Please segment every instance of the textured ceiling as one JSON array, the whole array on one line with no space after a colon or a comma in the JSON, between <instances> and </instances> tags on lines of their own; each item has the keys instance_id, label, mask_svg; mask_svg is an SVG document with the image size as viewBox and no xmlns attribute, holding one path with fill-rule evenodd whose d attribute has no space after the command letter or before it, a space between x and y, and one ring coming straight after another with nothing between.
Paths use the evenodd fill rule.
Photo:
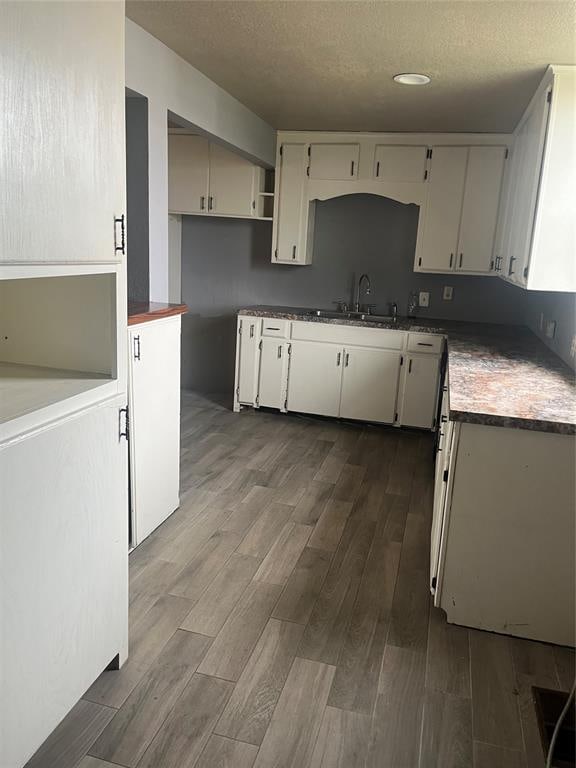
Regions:
<instances>
[{"instance_id":1,"label":"textured ceiling","mask_svg":"<svg viewBox=\"0 0 576 768\"><path fill-rule=\"evenodd\" d=\"M496 132L513 130L548 64L576 64L576 3L564 0L518 1L455 0L354 1L336 0L195 0L184 2L168 0L127 0L127 15L271 124L280 129L384 131L465 131ZM432 76L432 84L422 87L399 86L391 80L395 72L424 72Z\"/></svg>"}]
</instances>

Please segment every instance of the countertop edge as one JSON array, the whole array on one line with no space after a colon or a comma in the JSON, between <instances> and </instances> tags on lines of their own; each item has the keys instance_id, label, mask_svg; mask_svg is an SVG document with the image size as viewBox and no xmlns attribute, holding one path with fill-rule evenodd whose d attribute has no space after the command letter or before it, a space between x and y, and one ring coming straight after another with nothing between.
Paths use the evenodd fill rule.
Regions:
<instances>
[{"instance_id":1,"label":"countertop edge","mask_svg":"<svg viewBox=\"0 0 576 768\"><path fill-rule=\"evenodd\" d=\"M188 312L188 308L186 304L168 304L139 302L128 305L128 312L127 325L131 326L160 319L163 319L184 314Z\"/></svg>"}]
</instances>

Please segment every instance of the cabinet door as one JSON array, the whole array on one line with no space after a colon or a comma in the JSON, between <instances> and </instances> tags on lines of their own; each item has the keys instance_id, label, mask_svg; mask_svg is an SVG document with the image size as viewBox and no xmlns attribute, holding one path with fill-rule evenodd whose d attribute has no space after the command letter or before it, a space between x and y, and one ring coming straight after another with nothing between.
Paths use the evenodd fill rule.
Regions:
<instances>
[{"instance_id":1,"label":"cabinet door","mask_svg":"<svg viewBox=\"0 0 576 768\"><path fill-rule=\"evenodd\" d=\"M297 342L292 342L289 365L287 409L292 411L329 416L338 416L340 399L343 358L343 349L335 345L311 342Z\"/></svg>"},{"instance_id":2,"label":"cabinet door","mask_svg":"<svg viewBox=\"0 0 576 768\"><path fill-rule=\"evenodd\" d=\"M403 397L401 409L401 425L406 426L419 427L425 429L431 429L434 424L438 399L438 383L440 359L432 355L415 355L407 357L405 362L406 368Z\"/></svg>"},{"instance_id":3,"label":"cabinet door","mask_svg":"<svg viewBox=\"0 0 576 768\"><path fill-rule=\"evenodd\" d=\"M445 271L453 269L457 250L459 227L462 206L468 151L468 147L434 147L433 151L428 188L427 203L424 222L424 229L419 268L425 271Z\"/></svg>"},{"instance_id":4,"label":"cabinet door","mask_svg":"<svg viewBox=\"0 0 576 768\"><path fill-rule=\"evenodd\" d=\"M286 361L287 347L281 339L263 337L260 344L260 357L258 391L258 406L283 409L286 396Z\"/></svg>"},{"instance_id":5,"label":"cabinet door","mask_svg":"<svg viewBox=\"0 0 576 768\"><path fill-rule=\"evenodd\" d=\"M470 147L469 152L459 237L458 256L456 263L457 270L464 272L490 272L492 259L500 194L506 149L500 146Z\"/></svg>"},{"instance_id":6,"label":"cabinet door","mask_svg":"<svg viewBox=\"0 0 576 768\"><path fill-rule=\"evenodd\" d=\"M246 316L239 319L238 334L238 344L237 397L239 403L247 405L254 405L256 401L257 387L258 353L261 320L255 317Z\"/></svg>"},{"instance_id":7,"label":"cabinet door","mask_svg":"<svg viewBox=\"0 0 576 768\"><path fill-rule=\"evenodd\" d=\"M310 178L324 180L349 180L358 177L359 144L310 144Z\"/></svg>"},{"instance_id":8,"label":"cabinet door","mask_svg":"<svg viewBox=\"0 0 576 768\"><path fill-rule=\"evenodd\" d=\"M124 103L125 99L124 14L123 3L22 3L2 3L0 27L0 49L2 53L2 85L0 89L0 260L6 262L59 263L120 261L124 256L115 247L115 235L120 246L120 226L115 227L114 219L125 214L125 154Z\"/></svg>"},{"instance_id":9,"label":"cabinet door","mask_svg":"<svg viewBox=\"0 0 576 768\"><path fill-rule=\"evenodd\" d=\"M344 366L340 412L341 418L389 423L395 422L400 364L400 353L384 350L351 347L344 350Z\"/></svg>"},{"instance_id":10,"label":"cabinet door","mask_svg":"<svg viewBox=\"0 0 576 768\"><path fill-rule=\"evenodd\" d=\"M249 216L253 214L253 183L255 167L252 163L236 154L216 144L210 143L209 155L210 155L209 211L215 214Z\"/></svg>"},{"instance_id":11,"label":"cabinet door","mask_svg":"<svg viewBox=\"0 0 576 768\"><path fill-rule=\"evenodd\" d=\"M520 284L525 284L524 270L528 264L534 224L535 211L538 193L542 160L549 110L549 104L547 100L547 93L543 93L540 103L536 103L517 130L513 148L513 182L514 194L512 206L510 229L507 242L507 259L505 276Z\"/></svg>"},{"instance_id":12,"label":"cabinet door","mask_svg":"<svg viewBox=\"0 0 576 768\"><path fill-rule=\"evenodd\" d=\"M179 213L195 213L206 212L208 207L209 155L209 143L204 137L187 135L169 135L168 142L169 211Z\"/></svg>"},{"instance_id":13,"label":"cabinet door","mask_svg":"<svg viewBox=\"0 0 576 768\"><path fill-rule=\"evenodd\" d=\"M430 583L430 587L433 594L439 592L437 581L439 573L440 559L443 538L446 536L445 525L446 512L449 499L449 475L451 463L451 454L453 446L454 422L447 422L442 426L439 450L436 456L433 509L431 532ZM435 605L439 605L439 594L435 600Z\"/></svg>"},{"instance_id":14,"label":"cabinet door","mask_svg":"<svg viewBox=\"0 0 576 768\"><path fill-rule=\"evenodd\" d=\"M274 253L274 261L293 263L305 263L306 254L301 252L302 248L301 243L306 241L301 232L306 228L307 224L305 192L306 182L306 165L307 159L306 144L282 144L281 157L275 216L276 220L276 243Z\"/></svg>"},{"instance_id":15,"label":"cabinet door","mask_svg":"<svg viewBox=\"0 0 576 768\"><path fill-rule=\"evenodd\" d=\"M124 402L94 407L0 449L0 524L2 544L0 563L0 615L2 619L2 650L0 657L2 700L11 704L3 707L0 746L0 766L23 766L102 671L119 654L124 662L128 648L128 455L126 439L119 437L119 409Z\"/></svg>"},{"instance_id":16,"label":"cabinet door","mask_svg":"<svg viewBox=\"0 0 576 768\"><path fill-rule=\"evenodd\" d=\"M374 175L376 179L386 182L423 182L425 177L426 163L428 147L424 146L392 145L376 145Z\"/></svg>"},{"instance_id":17,"label":"cabinet door","mask_svg":"<svg viewBox=\"0 0 576 768\"><path fill-rule=\"evenodd\" d=\"M164 320L158 320L133 326L129 333L130 339L129 404L130 422L131 498L133 526L133 544L139 544L179 506L180 388L180 317Z\"/></svg>"}]
</instances>

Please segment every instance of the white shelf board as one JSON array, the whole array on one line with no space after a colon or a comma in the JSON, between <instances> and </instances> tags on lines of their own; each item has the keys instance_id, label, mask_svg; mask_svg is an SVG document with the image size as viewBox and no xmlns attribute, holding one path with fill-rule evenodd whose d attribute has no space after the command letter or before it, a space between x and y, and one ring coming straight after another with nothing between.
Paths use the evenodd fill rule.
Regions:
<instances>
[{"instance_id":1,"label":"white shelf board","mask_svg":"<svg viewBox=\"0 0 576 768\"><path fill-rule=\"evenodd\" d=\"M0 280L52 277L60 277L84 275L118 273L122 268L122 264L118 262L97 263L93 262L81 263L55 263L45 264L25 262L13 262L9 263L3 262L0 266Z\"/></svg>"},{"instance_id":2,"label":"white shelf board","mask_svg":"<svg viewBox=\"0 0 576 768\"><path fill-rule=\"evenodd\" d=\"M117 388L117 381L107 375L90 372L82 372L13 363L0 362L0 441L13 437L52 419L112 395ZM94 390L99 389L96 398Z\"/></svg>"}]
</instances>

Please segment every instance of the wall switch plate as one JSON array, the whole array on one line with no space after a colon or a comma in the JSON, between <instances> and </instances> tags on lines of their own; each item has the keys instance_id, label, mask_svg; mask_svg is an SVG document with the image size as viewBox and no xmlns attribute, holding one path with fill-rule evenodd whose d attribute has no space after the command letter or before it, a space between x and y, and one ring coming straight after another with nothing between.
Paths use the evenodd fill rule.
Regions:
<instances>
[{"instance_id":1,"label":"wall switch plate","mask_svg":"<svg viewBox=\"0 0 576 768\"><path fill-rule=\"evenodd\" d=\"M429 299L430 295L429 292L425 291L420 291L419 294L419 306L422 307L429 307Z\"/></svg>"},{"instance_id":2,"label":"wall switch plate","mask_svg":"<svg viewBox=\"0 0 576 768\"><path fill-rule=\"evenodd\" d=\"M443 300L447 301L451 301L453 298L453 287L449 286L444 286L443 291Z\"/></svg>"},{"instance_id":3,"label":"wall switch plate","mask_svg":"<svg viewBox=\"0 0 576 768\"><path fill-rule=\"evenodd\" d=\"M547 320L546 323L545 334L547 338L552 339L553 339L555 335L556 325L556 321L551 320Z\"/></svg>"},{"instance_id":4,"label":"wall switch plate","mask_svg":"<svg viewBox=\"0 0 576 768\"><path fill-rule=\"evenodd\" d=\"M572 338L570 349L570 356L574 358L575 356L576 358L576 333Z\"/></svg>"}]
</instances>

